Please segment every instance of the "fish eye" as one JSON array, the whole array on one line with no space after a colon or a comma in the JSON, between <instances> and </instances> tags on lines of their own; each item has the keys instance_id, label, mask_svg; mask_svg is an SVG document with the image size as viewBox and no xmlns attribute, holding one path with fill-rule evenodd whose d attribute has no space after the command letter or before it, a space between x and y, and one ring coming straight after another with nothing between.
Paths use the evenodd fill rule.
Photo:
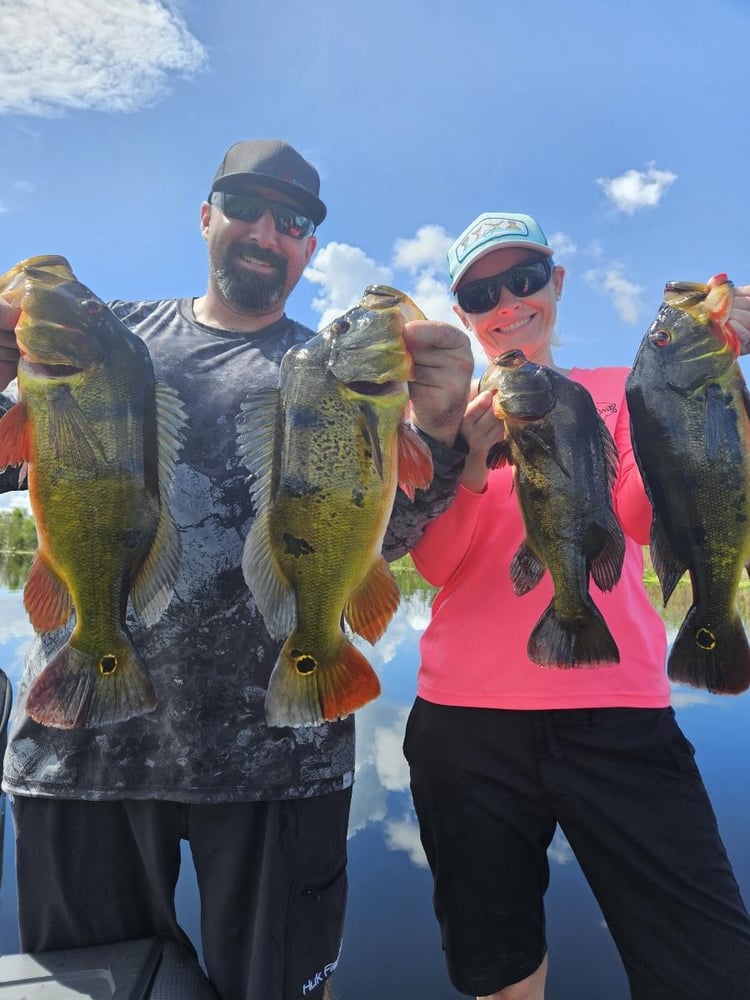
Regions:
<instances>
[{"instance_id":1,"label":"fish eye","mask_svg":"<svg viewBox=\"0 0 750 1000\"><path fill-rule=\"evenodd\" d=\"M650 336L651 342L657 347L664 347L670 344L672 339L670 332L665 329L661 328L654 331Z\"/></svg>"},{"instance_id":2,"label":"fish eye","mask_svg":"<svg viewBox=\"0 0 750 1000\"><path fill-rule=\"evenodd\" d=\"M82 309L90 316L95 316L100 314L103 309L103 304L94 299L86 299L81 302Z\"/></svg>"},{"instance_id":3,"label":"fish eye","mask_svg":"<svg viewBox=\"0 0 750 1000\"><path fill-rule=\"evenodd\" d=\"M334 321L332 325L334 334L340 335L348 331L351 325L346 319L340 317Z\"/></svg>"}]
</instances>

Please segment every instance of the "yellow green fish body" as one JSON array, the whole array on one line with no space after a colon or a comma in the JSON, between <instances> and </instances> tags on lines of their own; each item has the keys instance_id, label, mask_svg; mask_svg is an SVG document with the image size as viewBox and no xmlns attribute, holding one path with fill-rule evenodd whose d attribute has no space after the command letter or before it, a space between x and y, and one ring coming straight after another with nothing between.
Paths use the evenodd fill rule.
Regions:
<instances>
[{"instance_id":1,"label":"yellow green fish body","mask_svg":"<svg viewBox=\"0 0 750 1000\"><path fill-rule=\"evenodd\" d=\"M665 605L686 570L690 574L694 599L669 652L668 673L672 679L720 693L738 693L750 687L750 648L737 608L737 590L750 555L750 398L737 360L738 346L732 330L725 323L732 297L732 285L723 277L708 284L673 282L666 286L664 301L644 337L626 385L634 452L654 511L650 543L652 562L660 581Z\"/></svg>"},{"instance_id":2,"label":"yellow green fish body","mask_svg":"<svg viewBox=\"0 0 750 1000\"><path fill-rule=\"evenodd\" d=\"M155 693L125 625L128 598L144 622L156 621L169 601L180 560L180 542L166 503L179 447L183 417L181 405L172 391L156 383L146 345L128 330L93 293L78 282L64 258L49 256L25 260L0 279L0 293L23 310L16 332L21 356L18 375L19 401L0 421L0 465L27 463L29 493L40 542L24 592L24 602L33 626L42 633L62 627L75 612L75 625L68 640L35 681L28 694L25 711L38 722L61 728L110 724L153 709Z\"/></svg>"},{"instance_id":3,"label":"yellow green fish body","mask_svg":"<svg viewBox=\"0 0 750 1000\"><path fill-rule=\"evenodd\" d=\"M400 603L398 588L382 556L381 547L399 480L409 489L428 485L433 474L429 450L403 422L408 401L407 383L414 369L401 335L405 321L424 317L402 293L382 285L367 289L361 303L301 347L291 349L282 360L279 389L254 394L243 406L243 421L239 435L240 451L256 478L252 489L257 515L245 542L243 573L272 636L286 640L269 682L265 714L270 725L311 725L347 715L379 694L379 680L364 656L342 631L342 615L353 631L375 643Z\"/></svg>"}]
</instances>

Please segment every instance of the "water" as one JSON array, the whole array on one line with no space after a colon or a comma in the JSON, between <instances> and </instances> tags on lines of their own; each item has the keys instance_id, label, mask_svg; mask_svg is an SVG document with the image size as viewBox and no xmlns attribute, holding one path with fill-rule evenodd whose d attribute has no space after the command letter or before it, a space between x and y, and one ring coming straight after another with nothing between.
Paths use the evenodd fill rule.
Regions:
<instances>
[{"instance_id":1,"label":"water","mask_svg":"<svg viewBox=\"0 0 750 1000\"><path fill-rule=\"evenodd\" d=\"M408 773L401 751L405 719L414 696L418 638L428 619L429 594L418 590L405 597L383 640L369 654L382 682L383 696L358 714L357 770L350 826L349 855L350 898L341 960L334 981L337 1000L410 1000L414 998L453 1000L460 996L449 984L444 969L438 932L431 907L431 885L408 792ZM620 962L597 905L564 838L558 835L551 848L551 884L546 898L550 960L547 996L556 1000L627 1000L627 988ZM711 797L735 873L746 900L750 900L750 855L747 850L747 832L750 827L750 797L747 792L747 763L750 752L750 697L717 697L675 685L672 698L682 729L697 748L697 759ZM20 675L23 653L32 635L19 592L0 588L0 664L15 685ZM12 827L7 823L0 895L0 954L17 952ZM176 899L181 922L192 939L198 941L198 900L188 852ZM678 599L667 623L671 633L685 611Z\"/></svg>"}]
</instances>

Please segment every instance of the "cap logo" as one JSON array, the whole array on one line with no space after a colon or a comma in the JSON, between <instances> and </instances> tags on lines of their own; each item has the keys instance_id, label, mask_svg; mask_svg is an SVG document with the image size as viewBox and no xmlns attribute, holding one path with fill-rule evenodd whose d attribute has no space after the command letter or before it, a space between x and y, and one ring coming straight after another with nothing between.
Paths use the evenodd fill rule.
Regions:
<instances>
[{"instance_id":1,"label":"cap logo","mask_svg":"<svg viewBox=\"0 0 750 1000\"><path fill-rule=\"evenodd\" d=\"M519 235L523 237L529 237L528 227L523 221L497 216L485 219L465 236L458 245L455 250L457 261L460 263L478 246L483 244L494 238L509 235Z\"/></svg>"}]
</instances>

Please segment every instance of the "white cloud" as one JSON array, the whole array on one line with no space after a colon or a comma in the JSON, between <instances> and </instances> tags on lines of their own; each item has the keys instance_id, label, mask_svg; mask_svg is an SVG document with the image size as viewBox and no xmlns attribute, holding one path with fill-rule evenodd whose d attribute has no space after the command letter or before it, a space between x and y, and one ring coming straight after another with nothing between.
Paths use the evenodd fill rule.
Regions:
<instances>
[{"instance_id":1,"label":"white cloud","mask_svg":"<svg viewBox=\"0 0 750 1000\"><path fill-rule=\"evenodd\" d=\"M391 850L405 851L415 867L428 868L428 863L421 843L418 824L412 814L407 814L401 819L390 819L385 821L385 838L386 846Z\"/></svg>"},{"instance_id":2,"label":"white cloud","mask_svg":"<svg viewBox=\"0 0 750 1000\"><path fill-rule=\"evenodd\" d=\"M360 248L332 241L320 249L304 273L307 280L321 286L321 294L312 301L312 308L321 314L319 328L324 327L352 307L359 301L366 286L373 283L390 284L392 280L392 272L389 267L377 264Z\"/></svg>"},{"instance_id":3,"label":"white cloud","mask_svg":"<svg viewBox=\"0 0 750 1000\"><path fill-rule=\"evenodd\" d=\"M394 267L415 273L423 269L438 270L442 273L446 273L446 257L448 249L453 241L440 225L427 225L420 228L412 239L397 239L394 245L393 260Z\"/></svg>"},{"instance_id":4,"label":"white cloud","mask_svg":"<svg viewBox=\"0 0 750 1000\"><path fill-rule=\"evenodd\" d=\"M553 250L555 259L572 256L577 253L577 246L567 234L561 231L552 234L547 238L550 246Z\"/></svg>"},{"instance_id":5,"label":"white cloud","mask_svg":"<svg viewBox=\"0 0 750 1000\"><path fill-rule=\"evenodd\" d=\"M191 75L206 65L207 53L172 6L158 0L82 0L4 0L0 7L0 113L50 115L69 110L92 109L127 113L152 104L166 91L169 74Z\"/></svg>"},{"instance_id":6,"label":"white cloud","mask_svg":"<svg viewBox=\"0 0 750 1000\"><path fill-rule=\"evenodd\" d=\"M678 176L669 170L659 170L652 164L644 171L631 169L614 178L597 178L597 183L602 187L606 196L617 210L632 216L638 210L657 206L666 192Z\"/></svg>"},{"instance_id":7,"label":"white cloud","mask_svg":"<svg viewBox=\"0 0 750 1000\"><path fill-rule=\"evenodd\" d=\"M547 853L550 861L560 865L565 865L571 862L574 858L574 854L567 839L561 829L558 827L555 832L553 839L548 849Z\"/></svg>"},{"instance_id":8,"label":"white cloud","mask_svg":"<svg viewBox=\"0 0 750 1000\"><path fill-rule=\"evenodd\" d=\"M628 280L624 275L621 265L613 264L603 270L590 270L584 273L584 278L599 292L607 295L611 300L617 313L624 322L634 324L638 322L641 311L641 297L643 290L642 286Z\"/></svg>"}]
</instances>

